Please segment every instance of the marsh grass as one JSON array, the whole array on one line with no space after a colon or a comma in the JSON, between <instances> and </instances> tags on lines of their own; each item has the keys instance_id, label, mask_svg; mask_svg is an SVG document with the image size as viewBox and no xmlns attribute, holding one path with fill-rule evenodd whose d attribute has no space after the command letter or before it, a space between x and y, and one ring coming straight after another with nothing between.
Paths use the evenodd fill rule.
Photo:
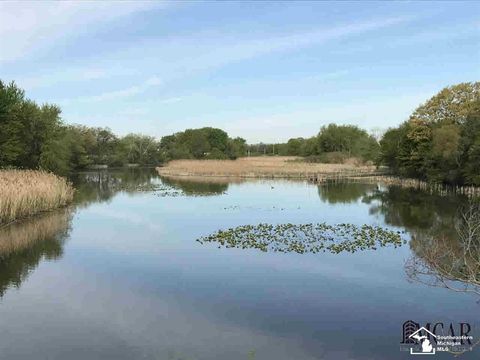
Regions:
<instances>
[{"instance_id":1,"label":"marsh grass","mask_svg":"<svg viewBox=\"0 0 480 360\"><path fill-rule=\"evenodd\" d=\"M70 183L65 179L47 172L30 170L0 170L0 227L19 219L34 215L43 212L52 210L66 205L73 200L74 189Z\"/></svg>"},{"instance_id":2,"label":"marsh grass","mask_svg":"<svg viewBox=\"0 0 480 360\"><path fill-rule=\"evenodd\" d=\"M341 173L353 175L364 174L373 174L377 172L375 166L359 166L351 164L330 164L302 162L296 157L279 156L273 157L262 156L264 157L251 157L241 158L234 160L178 160L170 161L166 166L157 168L159 175L192 176L204 176L254 178L308 178L314 174L334 174Z\"/></svg>"}]
</instances>

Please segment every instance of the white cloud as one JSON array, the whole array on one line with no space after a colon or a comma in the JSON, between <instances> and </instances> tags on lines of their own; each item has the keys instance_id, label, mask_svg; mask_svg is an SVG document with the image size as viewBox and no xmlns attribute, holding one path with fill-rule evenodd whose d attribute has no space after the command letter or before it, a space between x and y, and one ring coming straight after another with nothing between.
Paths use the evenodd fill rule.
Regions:
<instances>
[{"instance_id":1,"label":"white cloud","mask_svg":"<svg viewBox=\"0 0 480 360\"><path fill-rule=\"evenodd\" d=\"M217 68L228 64L250 59L273 53L296 51L305 48L321 45L328 42L385 28L407 22L412 21L413 17L400 16L376 20L348 23L326 28L321 28L306 32L266 37L259 39L239 39L237 34L233 37L207 33L199 33L184 37L140 42L129 48L121 51L114 55L114 58L125 58L125 55L142 53L144 59L154 59L165 69L167 74L180 74L185 75L196 71Z\"/></svg>"},{"instance_id":2,"label":"white cloud","mask_svg":"<svg viewBox=\"0 0 480 360\"><path fill-rule=\"evenodd\" d=\"M107 70L105 69L92 67L92 68L87 67L83 68L78 67L78 68L63 69L59 72L50 72L41 74L37 74L33 76L28 76L16 78L16 83L22 88L28 91L39 87L54 86L61 82L76 82L82 80L97 80L109 77L112 73L111 69Z\"/></svg>"},{"instance_id":3,"label":"white cloud","mask_svg":"<svg viewBox=\"0 0 480 360\"><path fill-rule=\"evenodd\" d=\"M52 69L48 73L17 79L20 86L30 90L35 87L56 86L61 82L95 80L142 73L151 66L152 61L163 70L163 79L167 81L187 77L191 74L200 71L217 68L232 63L242 61L276 52L287 52L321 44L341 38L391 26L411 20L411 17L393 17L385 19L346 24L299 33L266 37L259 39L242 39L218 36L213 37L208 33L198 33L187 36L167 39L162 38L140 42L127 47L123 47L107 56L103 54L101 59L94 59L83 67L78 67L62 69ZM21 39L13 39L0 42L0 63L3 57L9 58L16 53L14 44L24 44L28 33L40 32L30 18L30 27L25 35L15 35ZM91 18L84 16L82 21L83 8L79 6L72 9L68 8L68 12L75 13L74 9L79 11L77 23L99 21L98 16ZM117 12L117 17L129 10L133 12L144 8L131 6L126 8L121 12ZM0 26L0 36L6 35L6 31ZM103 6L96 10L100 13L109 7ZM122 59L122 67L118 67L118 59ZM0 20L8 15L0 14ZM2 50L2 46L11 49ZM128 89L135 93L136 89ZM338 76L344 74L337 74L332 77ZM12 17L14 12L10 11ZM37 16L42 17L41 13ZM141 53L142 57L137 56Z\"/></svg>"},{"instance_id":4,"label":"white cloud","mask_svg":"<svg viewBox=\"0 0 480 360\"><path fill-rule=\"evenodd\" d=\"M152 87L156 87L162 85L162 81L158 76L154 76L147 79L143 83L122 89L106 92L97 95L80 97L73 99L67 99L60 102L64 104L68 104L74 102L95 102L115 100L123 98L127 98L143 93Z\"/></svg>"},{"instance_id":5,"label":"white cloud","mask_svg":"<svg viewBox=\"0 0 480 360\"><path fill-rule=\"evenodd\" d=\"M120 1L114 2L102 1L9 1L0 3L0 63L16 60L28 55L34 51L54 45L59 39L88 30L96 23L105 22L137 12L146 10L154 6L164 5L166 2L138 1Z\"/></svg>"},{"instance_id":6,"label":"white cloud","mask_svg":"<svg viewBox=\"0 0 480 360\"><path fill-rule=\"evenodd\" d=\"M468 37L474 36L478 38L480 34L480 25L477 23L459 24L453 27L452 26L440 28L433 30L423 31L405 35L391 36L384 42L365 44L367 43L352 44L335 51L336 54L352 54L360 52L365 52L382 51L420 44L432 44L442 42L449 42Z\"/></svg>"},{"instance_id":7,"label":"white cloud","mask_svg":"<svg viewBox=\"0 0 480 360\"><path fill-rule=\"evenodd\" d=\"M170 97L172 98L168 98L158 101L163 104L168 104L180 102L183 99L180 97Z\"/></svg>"}]
</instances>

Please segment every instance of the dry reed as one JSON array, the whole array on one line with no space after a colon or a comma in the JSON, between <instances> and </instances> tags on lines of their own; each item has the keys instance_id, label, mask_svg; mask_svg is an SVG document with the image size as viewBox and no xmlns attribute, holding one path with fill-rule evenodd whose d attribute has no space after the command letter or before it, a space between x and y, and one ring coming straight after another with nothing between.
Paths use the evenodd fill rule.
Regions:
<instances>
[{"instance_id":1,"label":"dry reed","mask_svg":"<svg viewBox=\"0 0 480 360\"><path fill-rule=\"evenodd\" d=\"M296 157L248 157L235 160L178 160L170 161L166 166L157 168L159 175L182 176L204 176L227 177L254 178L299 178L304 179L308 178L313 174L330 174L339 172L352 175L364 174L368 174L372 175L378 172L374 166L357 166L350 164L329 164L311 163L296 161Z\"/></svg>"},{"instance_id":2,"label":"dry reed","mask_svg":"<svg viewBox=\"0 0 480 360\"><path fill-rule=\"evenodd\" d=\"M47 172L30 170L0 170L0 227L16 220L30 216L39 213L52 210L66 205L73 200L74 189L70 183L65 179Z\"/></svg>"}]
</instances>

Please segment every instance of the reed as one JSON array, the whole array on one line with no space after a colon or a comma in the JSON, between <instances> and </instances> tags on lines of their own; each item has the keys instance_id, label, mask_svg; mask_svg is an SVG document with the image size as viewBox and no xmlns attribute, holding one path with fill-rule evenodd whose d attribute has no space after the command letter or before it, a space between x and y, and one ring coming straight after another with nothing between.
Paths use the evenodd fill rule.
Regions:
<instances>
[{"instance_id":1,"label":"reed","mask_svg":"<svg viewBox=\"0 0 480 360\"><path fill-rule=\"evenodd\" d=\"M65 179L44 171L24 170L0 170L0 226L3 226L16 220L61 207L65 206L73 200L74 189L70 183Z\"/></svg>"},{"instance_id":2,"label":"reed","mask_svg":"<svg viewBox=\"0 0 480 360\"><path fill-rule=\"evenodd\" d=\"M201 176L224 177L253 178L295 178L306 179L315 174L323 174L342 173L352 175L371 175L379 173L375 166L359 166L352 164L333 164L311 163L296 161L291 161L299 159L294 157L247 157L234 160L178 160L170 161L166 166L157 168L158 174L169 176Z\"/></svg>"}]
</instances>

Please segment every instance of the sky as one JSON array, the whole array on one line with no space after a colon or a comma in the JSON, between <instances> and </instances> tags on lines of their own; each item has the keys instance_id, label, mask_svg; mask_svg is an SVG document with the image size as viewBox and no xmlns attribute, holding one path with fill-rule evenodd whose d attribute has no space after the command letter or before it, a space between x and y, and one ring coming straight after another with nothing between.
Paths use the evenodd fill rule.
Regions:
<instances>
[{"instance_id":1,"label":"sky","mask_svg":"<svg viewBox=\"0 0 480 360\"><path fill-rule=\"evenodd\" d=\"M189 128L211 126L225 129L231 137L241 136L250 143L284 141L292 137L307 137L315 135L323 125L331 123L357 125L370 131L378 131L400 124L418 106L446 86L480 79L480 2L420 2L406 1L400 2L248 1L115 1L11 2L0 2L0 79L5 82L14 81L25 90L28 97L40 103L55 103L61 107L65 123L110 128L120 136L133 132L159 137Z\"/></svg>"}]
</instances>

